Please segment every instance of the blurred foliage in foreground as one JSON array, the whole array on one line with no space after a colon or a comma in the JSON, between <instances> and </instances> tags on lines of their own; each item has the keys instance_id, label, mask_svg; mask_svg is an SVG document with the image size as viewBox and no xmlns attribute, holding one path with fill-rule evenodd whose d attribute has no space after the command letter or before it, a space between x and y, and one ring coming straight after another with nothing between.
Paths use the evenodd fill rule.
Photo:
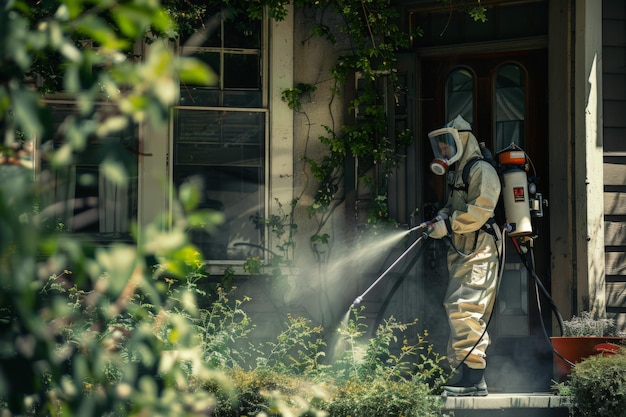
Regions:
<instances>
[{"instance_id":1,"label":"blurred foliage in foreground","mask_svg":"<svg viewBox=\"0 0 626 417\"><path fill-rule=\"evenodd\" d=\"M152 38L146 57L138 62L133 55L134 42L154 33L175 37L175 26L156 0L85 0L43 1L9 0L0 5L0 312L0 399L3 415L64 416L174 416L243 415L243 407L251 403L250 415L342 415L379 416L384 414L425 416L438 415L437 402L428 396L427 384L441 378L438 362L422 336L415 346L405 344L398 355L391 354L390 345L407 326L390 320L364 348L356 343L363 336L358 311L341 336L348 345L342 360L322 366L324 344L314 336L319 332L302 319L288 318L287 330L274 344L237 348L253 326L238 302L230 303L225 293L214 294L215 303L208 309L198 308L197 297L207 297L196 285L203 277L200 256L185 234L192 227L216 222L214 217L192 214L198 190L182 187L171 215L134 231L133 243L114 243L104 248L56 230L40 227L39 208L40 187L24 153L34 152L32 138L41 143L62 136L64 145L43 155L54 169L69 166L75 154L88 148L90 139L106 137L134 123L164 124L169 107L177 101L179 80L208 85L215 79L209 69L193 58L176 56L164 42ZM53 68L55 85L78 106L54 131L51 114L37 86L38 69ZM104 161L101 170L109 181L124 183L129 175L111 158ZM98 101L111 104L104 109L96 105ZM156 269L146 262L156 260Z\"/></svg>"}]
</instances>

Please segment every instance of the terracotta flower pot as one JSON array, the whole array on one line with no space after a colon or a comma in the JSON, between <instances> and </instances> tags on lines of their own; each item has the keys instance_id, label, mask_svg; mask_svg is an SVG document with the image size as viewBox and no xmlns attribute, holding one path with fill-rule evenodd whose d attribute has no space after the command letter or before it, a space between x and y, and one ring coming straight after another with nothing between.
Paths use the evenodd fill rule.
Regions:
<instances>
[{"instance_id":1,"label":"terracotta flower pot","mask_svg":"<svg viewBox=\"0 0 626 417\"><path fill-rule=\"evenodd\" d=\"M554 361L556 374L558 381L563 381L571 371L571 366L567 361L575 364L587 357L597 354L610 354L618 349L620 344L624 344L626 339L621 337L604 337L586 336L582 337L550 337L554 351ZM567 360L562 359L561 356Z\"/></svg>"}]
</instances>

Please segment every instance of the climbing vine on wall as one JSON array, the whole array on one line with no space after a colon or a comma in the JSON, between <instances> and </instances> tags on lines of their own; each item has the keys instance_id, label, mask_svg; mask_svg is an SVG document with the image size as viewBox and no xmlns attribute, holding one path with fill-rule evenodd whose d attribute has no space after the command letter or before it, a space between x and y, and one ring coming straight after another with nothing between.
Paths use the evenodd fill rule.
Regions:
<instances>
[{"instance_id":1,"label":"climbing vine on wall","mask_svg":"<svg viewBox=\"0 0 626 417\"><path fill-rule=\"evenodd\" d=\"M381 94L381 85L388 89L392 96L396 93L396 54L409 46L409 34L402 32L398 24L398 12L384 0L357 1L353 0L335 0L326 2L302 2L304 7L319 12L306 14L315 17L311 32L315 36L319 36L334 44L339 42L338 36L348 40L349 50L338 58L331 70L334 81L333 92L341 92L346 83L356 77L360 79L358 95L348 103L350 114L359 113L358 121L349 120L337 129L324 125L325 132L318 138L327 150L323 158L316 160L304 155L304 160L309 166L312 174L319 184L312 203L307 208L310 217L316 217L319 227L313 239L319 234L335 208L343 202L342 187L346 162L351 159L358 160L357 181L369 191L371 201L386 201L386 180L401 159L400 150L412 140L411 132L388 132L389 121L384 98ZM309 92L301 86L283 91L283 98L293 110L302 112L300 98ZM368 223L389 222L388 210L373 210L368 217ZM330 26L328 15L341 17L335 26Z\"/></svg>"},{"instance_id":2,"label":"climbing vine on wall","mask_svg":"<svg viewBox=\"0 0 626 417\"><path fill-rule=\"evenodd\" d=\"M360 77L359 92L348 104L350 113L359 112L358 121L350 120L338 127L324 126L324 133L317 138L326 149L323 157L315 159L306 154L301 156L318 184L312 203L306 207L309 217L318 223L311 239L312 246L327 241L329 236L322 231L335 209L344 202L344 172L347 161L358 161L356 173L359 186L368 191L370 203L366 223L374 226L394 224L387 209L387 180L401 161L403 148L414 140L410 130L389 131L390 123L384 98L381 94L381 85L392 99L403 93L397 83L396 65L398 52L408 49L410 37L420 36L419 29L414 33L403 32L400 27L397 9L387 0L263 0L252 2L245 0L163 0L163 4L178 24L181 35L208 26L206 17L227 10L234 25L241 14L254 19L262 19L264 6L269 16L279 21L286 17L288 3L305 10L307 16L314 16L309 35L324 38L332 45L348 40L349 49L338 58L330 72L334 80L332 101L355 76ZM282 98L292 109L308 118L302 106L302 101L315 93L316 86L300 83L282 92ZM442 6L468 13L475 20L485 20L485 9L479 1L441 0ZM292 214L296 206L292 203Z\"/></svg>"}]
</instances>

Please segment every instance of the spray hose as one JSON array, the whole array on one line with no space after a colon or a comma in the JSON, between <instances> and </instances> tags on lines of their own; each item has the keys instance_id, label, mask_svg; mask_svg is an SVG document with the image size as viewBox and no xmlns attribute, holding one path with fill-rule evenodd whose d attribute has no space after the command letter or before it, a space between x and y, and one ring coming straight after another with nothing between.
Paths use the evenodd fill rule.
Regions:
<instances>
[{"instance_id":1,"label":"spray hose","mask_svg":"<svg viewBox=\"0 0 626 417\"><path fill-rule=\"evenodd\" d=\"M427 237L427 234L422 234L419 238L408 247L388 268L367 288L362 294L355 298L355 299L349 308L351 309L362 302L364 297L394 268L417 244ZM414 230L421 228L419 226L409 230L409 233Z\"/></svg>"},{"instance_id":2,"label":"spray hose","mask_svg":"<svg viewBox=\"0 0 626 417\"><path fill-rule=\"evenodd\" d=\"M546 339L551 346L553 353L571 367L575 366L575 364L566 358L552 346L543 317L539 293L539 290L546 297L557 320L561 334L563 334L563 319L553 299L541 281L534 268L534 258L531 250L531 259L528 260L522 250L517 241L514 241L516 250L525 267L529 270L535 282L535 286L537 295L537 302L542 330Z\"/></svg>"}]
</instances>

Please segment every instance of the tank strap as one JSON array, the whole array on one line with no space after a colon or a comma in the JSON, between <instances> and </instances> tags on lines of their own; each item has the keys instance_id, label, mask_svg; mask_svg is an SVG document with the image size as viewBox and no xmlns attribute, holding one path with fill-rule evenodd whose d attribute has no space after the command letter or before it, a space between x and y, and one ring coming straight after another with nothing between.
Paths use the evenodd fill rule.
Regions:
<instances>
[{"instance_id":1,"label":"tank strap","mask_svg":"<svg viewBox=\"0 0 626 417\"><path fill-rule=\"evenodd\" d=\"M490 217L488 221L481 227L481 231L482 230L490 234L494 237L496 241L500 240L501 236L499 232L498 226L496 221L494 217Z\"/></svg>"}]
</instances>

